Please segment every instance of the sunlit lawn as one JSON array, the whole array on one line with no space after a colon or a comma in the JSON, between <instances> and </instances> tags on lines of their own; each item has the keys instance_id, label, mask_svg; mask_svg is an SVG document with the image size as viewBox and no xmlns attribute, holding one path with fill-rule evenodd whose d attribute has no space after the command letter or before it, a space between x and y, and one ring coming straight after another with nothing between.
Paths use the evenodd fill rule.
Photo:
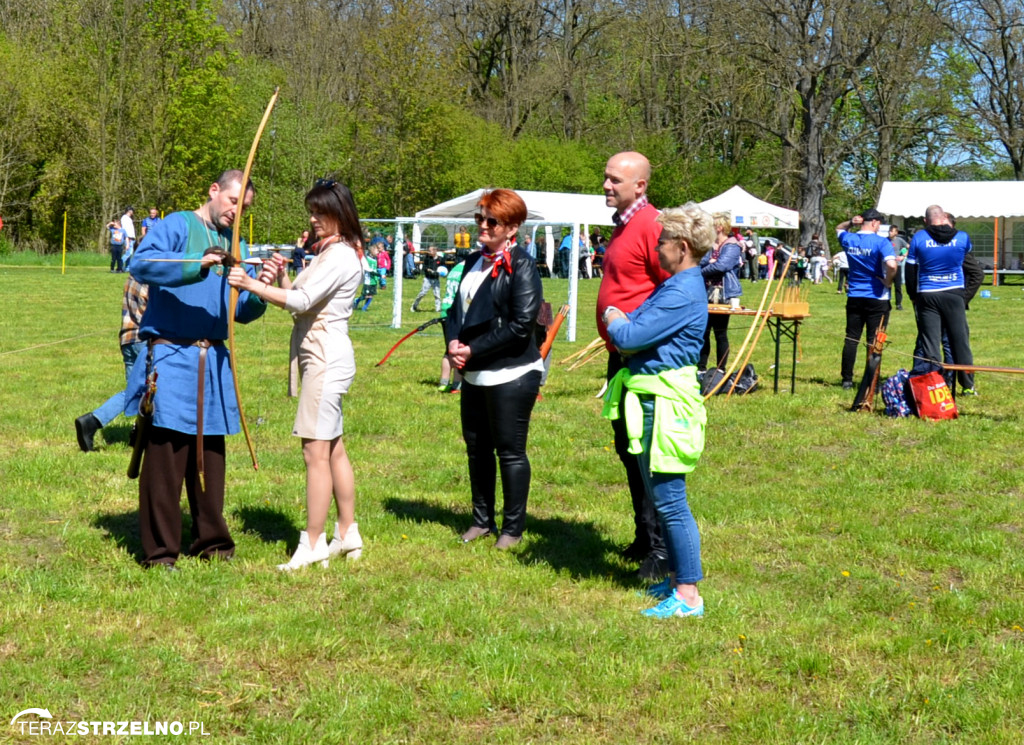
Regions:
<instances>
[{"instance_id":1,"label":"sunlit lawn","mask_svg":"<svg viewBox=\"0 0 1024 745\"><path fill-rule=\"evenodd\" d=\"M7 722L23 708L48 708L56 720L203 721L209 741L390 743L907 742L1019 743L1024 726L1024 543L1022 539L1024 378L979 374L980 397L961 401L961 419L941 424L847 412L852 396L838 387L843 300L830 285L810 288L811 316L803 327L795 396L784 364L780 395L770 393L771 340L764 333L753 360L765 386L750 397L712 400L707 451L688 488L703 537L705 619L657 623L641 617L640 585L617 553L631 539L632 519L608 424L599 418L603 358L571 372L557 362L593 339L597 281L581 282L578 341L555 344L553 371L533 416L530 447L534 476L525 541L518 551L499 555L482 542L462 547L456 537L469 523L469 495L456 396L435 393L442 342L436 326L411 339L381 368L373 365L404 332L389 328L391 286L351 326L360 373L345 403L345 439L357 471L357 519L367 544L362 560L285 576L273 569L293 549L304 522L303 467L298 443L289 435L295 404L285 397L289 316L275 309L239 333L241 384L261 466L253 472L241 437L229 440L227 515L239 547L234 563L181 562L176 576L139 567L136 484L126 479L128 422L121 418L103 432L98 453L82 454L75 444L73 419L100 404L123 383L117 343L122 281L99 268L21 268L0 269L0 742L30 740ZM976 360L990 365L1024 367L1020 328L1024 291L1011 285L975 302L969 317ZM908 365L915 323L909 309L893 315L883 373ZM405 331L431 316L407 312L419 282L406 282ZM555 307L566 298L566 281L544 280ZM750 322L734 318L731 340L738 347ZM747 304L756 305L762 285L745 286Z\"/></svg>"}]
</instances>

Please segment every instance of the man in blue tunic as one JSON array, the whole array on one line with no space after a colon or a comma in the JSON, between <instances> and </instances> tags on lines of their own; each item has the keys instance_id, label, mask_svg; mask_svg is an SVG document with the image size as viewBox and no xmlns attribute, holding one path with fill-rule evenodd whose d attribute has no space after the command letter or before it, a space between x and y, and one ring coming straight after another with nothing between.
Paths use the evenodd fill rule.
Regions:
<instances>
[{"instance_id":1,"label":"man in blue tunic","mask_svg":"<svg viewBox=\"0 0 1024 745\"><path fill-rule=\"evenodd\" d=\"M888 320L890 309L890 286L897 270L897 265L892 246L888 239L878 234L883 216L873 208L837 226L838 239L846 254L849 266L845 337L841 366L842 388L853 389L854 366L862 332L867 328L867 345L873 345L877 329ZM847 227L852 225L858 232L847 232Z\"/></svg>"},{"instance_id":2,"label":"man in blue tunic","mask_svg":"<svg viewBox=\"0 0 1024 745\"><path fill-rule=\"evenodd\" d=\"M924 217L925 227L913 236L907 258L908 292L913 285L918 334L915 354L919 359L915 359L914 374L939 369L943 356L943 336L947 337L954 364L973 364L973 356L969 341L969 332L966 315L965 280L964 265L973 249L969 235L952 226L947 215L940 205L932 205L927 208ZM974 392L973 373L958 372L957 376L965 392Z\"/></svg>"},{"instance_id":3,"label":"man in blue tunic","mask_svg":"<svg viewBox=\"0 0 1024 745\"><path fill-rule=\"evenodd\" d=\"M228 336L229 287L219 266L230 253L231 229L237 210L249 207L255 194L251 181L242 196L242 171L228 170L209 187L207 201L193 212L174 212L148 230L132 261L131 274L149 287L149 301L140 326L139 338L147 343L147 360L134 366L126 391L126 414L135 415L146 386L146 374L153 368L158 374L151 434L146 444L139 483L140 531L145 566L173 566L181 550L180 488L185 484L192 520L190 554L204 558L231 558L235 547L223 515L225 435L239 432L239 417L228 350L223 342ZM235 320L245 323L260 317L267 308L262 301L246 292L240 293Z\"/></svg>"}]
</instances>

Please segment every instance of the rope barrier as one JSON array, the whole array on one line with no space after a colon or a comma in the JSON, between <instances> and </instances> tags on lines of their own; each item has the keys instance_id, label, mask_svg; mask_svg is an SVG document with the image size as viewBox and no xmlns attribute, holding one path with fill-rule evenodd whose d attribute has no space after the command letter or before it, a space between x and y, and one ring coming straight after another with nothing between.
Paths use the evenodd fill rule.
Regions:
<instances>
[{"instance_id":1,"label":"rope barrier","mask_svg":"<svg viewBox=\"0 0 1024 745\"><path fill-rule=\"evenodd\" d=\"M101 334L106 334L110 331L103 330L55 341L38 344L19 349L0 352L0 357L19 353L41 348L69 342Z\"/></svg>"}]
</instances>

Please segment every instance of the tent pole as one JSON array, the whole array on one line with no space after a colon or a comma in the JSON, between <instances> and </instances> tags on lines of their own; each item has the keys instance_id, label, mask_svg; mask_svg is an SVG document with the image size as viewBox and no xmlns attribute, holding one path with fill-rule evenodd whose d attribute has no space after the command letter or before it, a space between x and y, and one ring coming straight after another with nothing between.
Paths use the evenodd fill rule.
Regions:
<instances>
[{"instance_id":1,"label":"tent pole","mask_svg":"<svg viewBox=\"0 0 1024 745\"><path fill-rule=\"evenodd\" d=\"M573 223L571 240L572 244L570 255L569 278L569 298L568 302L570 306L569 321L569 327L567 333L567 342L576 342L576 332L577 310L579 249L580 223Z\"/></svg>"},{"instance_id":2,"label":"tent pole","mask_svg":"<svg viewBox=\"0 0 1024 745\"><path fill-rule=\"evenodd\" d=\"M993 287L998 286L999 272L999 217L997 216L994 220L994 238L993 249L994 253L993 258Z\"/></svg>"}]
</instances>

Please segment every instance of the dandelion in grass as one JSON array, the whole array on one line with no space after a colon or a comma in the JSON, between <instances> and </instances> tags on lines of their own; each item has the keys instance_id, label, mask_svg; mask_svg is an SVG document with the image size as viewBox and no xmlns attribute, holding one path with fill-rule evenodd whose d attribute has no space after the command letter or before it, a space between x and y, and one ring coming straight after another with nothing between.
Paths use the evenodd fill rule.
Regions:
<instances>
[{"instance_id":1,"label":"dandelion in grass","mask_svg":"<svg viewBox=\"0 0 1024 745\"><path fill-rule=\"evenodd\" d=\"M847 570L843 570L842 572L841 570L841 575L844 577L850 577L850 572Z\"/></svg>"}]
</instances>

